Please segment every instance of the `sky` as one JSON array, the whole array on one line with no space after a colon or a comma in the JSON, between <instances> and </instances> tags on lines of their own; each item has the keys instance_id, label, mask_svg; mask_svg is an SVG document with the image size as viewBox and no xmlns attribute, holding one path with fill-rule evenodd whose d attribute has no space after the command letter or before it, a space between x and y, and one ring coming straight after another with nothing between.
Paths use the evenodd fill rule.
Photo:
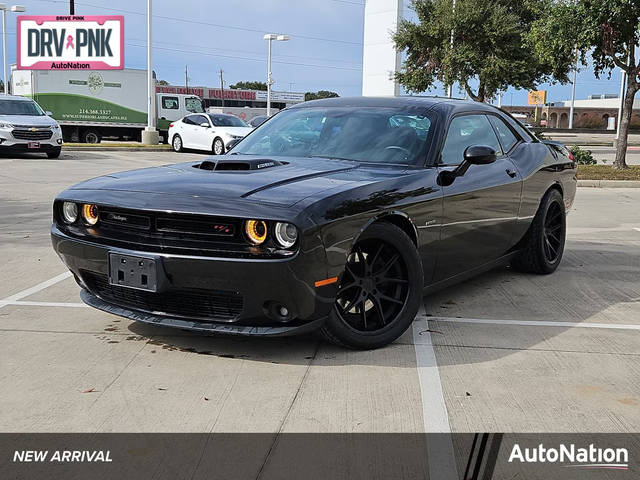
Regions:
<instances>
[{"instance_id":1,"label":"sky","mask_svg":"<svg viewBox=\"0 0 640 480\"><path fill-rule=\"evenodd\" d=\"M342 96L360 95L362 82L362 53L364 0L153 0L153 66L158 78L173 84L184 85L187 66L190 85L215 87L219 85L219 70L223 69L226 86L239 81L266 80L267 42L262 38L264 33L281 33L290 35L290 41L273 43L273 76L276 90L301 92L323 90L335 91ZM121 14L125 16L125 68L146 68L146 0L75 0L76 15ZM597 80L589 67L578 73L575 98L587 98L589 94L619 93L620 73L616 70L610 80ZM69 0L23 0L19 3L27 8L27 15L65 15L69 13ZM7 12L7 45L9 64L16 61L16 14ZM563 85L541 85L540 89L548 89L548 102L570 99L571 84ZM511 89L503 94L503 105L526 105L527 91ZM438 87L425 94L444 95L444 88ZM411 19L412 13L407 8L404 13Z\"/></svg>"}]
</instances>

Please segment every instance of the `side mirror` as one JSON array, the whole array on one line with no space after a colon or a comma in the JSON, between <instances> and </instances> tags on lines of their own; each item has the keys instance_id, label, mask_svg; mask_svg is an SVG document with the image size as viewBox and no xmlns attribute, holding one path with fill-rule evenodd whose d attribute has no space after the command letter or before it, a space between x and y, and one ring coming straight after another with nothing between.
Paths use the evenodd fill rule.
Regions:
<instances>
[{"instance_id":1,"label":"side mirror","mask_svg":"<svg viewBox=\"0 0 640 480\"><path fill-rule=\"evenodd\" d=\"M438 177L438 184L445 186L451 185L457 177L463 176L467 171L471 165L486 165L495 162L497 157L496 152L493 148L485 145L473 145L466 148L463 154L463 161L456 169L451 171L445 170L441 171Z\"/></svg>"},{"instance_id":2,"label":"side mirror","mask_svg":"<svg viewBox=\"0 0 640 480\"><path fill-rule=\"evenodd\" d=\"M464 152L463 157L465 162L471 165L484 165L492 163L496 161L496 153L494 149L488 146L480 145L474 145L468 147Z\"/></svg>"},{"instance_id":3,"label":"side mirror","mask_svg":"<svg viewBox=\"0 0 640 480\"><path fill-rule=\"evenodd\" d=\"M52 112L50 111L45 111L45 115L50 116L52 116Z\"/></svg>"},{"instance_id":4,"label":"side mirror","mask_svg":"<svg viewBox=\"0 0 640 480\"><path fill-rule=\"evenodd\" d=\"M210 126L210 124L205 122L204 122L199 125L204 128L209 128Z\"/></svg>"}]
</instances>

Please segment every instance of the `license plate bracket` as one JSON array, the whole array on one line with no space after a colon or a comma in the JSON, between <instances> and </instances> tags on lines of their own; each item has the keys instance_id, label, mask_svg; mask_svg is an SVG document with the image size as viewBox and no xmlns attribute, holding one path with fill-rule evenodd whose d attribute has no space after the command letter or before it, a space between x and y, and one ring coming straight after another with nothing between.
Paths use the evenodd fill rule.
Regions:
<instances>
[{"instance_id":1,"label":"license plate bracket","mask_svg":"<svg viewBox=\"0 0 640 480\"><path fill-rule=\"evenodd\" d=\"M29 141L27 147L28 145L28 149L36 149L40 148L40 142L33 141Z\"/></svg>"},{"instance_id":2,"label":"license plate bracket","mask_svg":"<svg viewBox=\"0 0 640 480\"><path fill-rule=\"evenodd\" d=\"M109 284L114 285L153 292L157 292L159 288L158 267L159 259L154 257L135 256L109 252Z\"/></svg>"}]
</instances>

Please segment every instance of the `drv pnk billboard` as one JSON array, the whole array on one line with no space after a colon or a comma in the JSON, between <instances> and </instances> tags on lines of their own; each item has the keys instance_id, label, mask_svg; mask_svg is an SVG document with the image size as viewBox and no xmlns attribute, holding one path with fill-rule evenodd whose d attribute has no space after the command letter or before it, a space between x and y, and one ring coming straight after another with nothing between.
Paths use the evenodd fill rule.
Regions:
<instances>
[{"instance_id":1,"label":"drv pnk billboard","mask_svg":"<svg viewBox=\"0 0 640 480\"><path fill-rule=\"evenodd\" d=\"M17 16L17 68L36 70L107 70L124 68L124 16L112 15L114 16Z\"/></svg>"}]
</instances>

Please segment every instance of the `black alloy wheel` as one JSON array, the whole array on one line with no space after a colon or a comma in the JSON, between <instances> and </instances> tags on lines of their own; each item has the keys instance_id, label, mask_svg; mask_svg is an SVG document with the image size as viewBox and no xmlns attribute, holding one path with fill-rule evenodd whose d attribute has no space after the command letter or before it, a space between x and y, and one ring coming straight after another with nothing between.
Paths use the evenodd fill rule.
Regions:
<instances>
[{"instance_id":1,"label":"black alloy wheel","mask_svg":"<svg viewBox=\"0 0 640 480\"><path fill-rule=\"evenodd\" d=\"M561 205L554 201L547 210L544 222L543 239L544 240L543 247L546 260L550 263L556 262L560 255L562 246L564 242L564 228L563 213Z\"/></svg>"},{"instance_id":2,"label":"black alloy wheel","mask_svg":"<svg viewBox=\"0 0 640 480\"><path fill-rule=\"evenodd\" d=\"M337 345L355 349L375 349L391 343L406 331L412 323L420 307L424 283L422 263L414 242L402 229L391 223L381 221L369 226L354 245L346 260L344 271L340 276L333 309L320 330L324 338Z\"/></svg>"},{"instance_id":3,"label":"black alloy wheel","mask_svg":"<svg viewBox=\"0 0 640 480\"><path fill-rule=\"evenodd\" d=\"M344 321L356 331L369 332L381 329L395 320L401 311L409 292L409 284L407 268L400 254L395 247L387 243L371 239L357 244L348 258L344 273L341 280L336 300L336 306L340 315Z\"/></svg>"},{"instance_id":4,"label":"black alloy wheel","mask_svg":"<svg viewBox=\"0 0 640 480\"><path fill-rule=\"evenodd\" d=\"M549 274L555 271L560 263L564 252L566 233L566 212L562 194L556 189L551 189L544 195L539 208L527 232L519 243L517 256L511 260L511 265L517 270L524 272L543 274Z\"/></svg>"}]
</instances>

